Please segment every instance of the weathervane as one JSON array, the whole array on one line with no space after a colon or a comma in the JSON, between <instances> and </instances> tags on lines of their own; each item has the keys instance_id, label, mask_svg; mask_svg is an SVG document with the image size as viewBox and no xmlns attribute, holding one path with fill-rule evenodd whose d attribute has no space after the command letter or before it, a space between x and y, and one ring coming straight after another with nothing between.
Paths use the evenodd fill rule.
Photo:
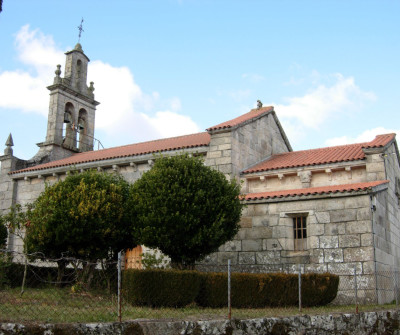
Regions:
<instances>
[{"instance_id":1,"label":"weathervane","mask_svg":"<svg viewBox=\"0 0 400 335\"><path fill-rule=\"evenodd\" d=\"M79 37L78 42L80 42L80 40L82 32L84 32L82 24L83 24L84 20L82 17L80 25L78 27L79 33Z\"/></svg>"}]
</instances>

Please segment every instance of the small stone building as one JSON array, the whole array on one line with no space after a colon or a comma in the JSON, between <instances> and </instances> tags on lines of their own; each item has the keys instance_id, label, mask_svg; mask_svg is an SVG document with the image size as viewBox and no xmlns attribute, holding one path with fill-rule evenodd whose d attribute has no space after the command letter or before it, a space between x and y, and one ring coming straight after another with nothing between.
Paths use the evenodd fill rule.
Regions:
<instances>
[{"instance_id":1,"label":"small stone building","mask_svg":"<svg viewBox=\"0 0 400 335\"><path fill-rule=\"evenodd\" d=\"M13 155L13 141L10 133L1 161L0 185L0 211L6 212L12 205L32 203L44 189L45 183L54 183L65 178L71 170L97 169L111 173L118 173L131 183L152 167L157 152L172 156L184 152L204 155L205 164L223 172L228 177L243 181L244 200L246 204L240 224L241 228L236 237L204 260L203 265L222 265L230 258L232 265L255 270L294 270L298 264L303 264L306 271L327 271L351 275L356 270L362 281L366 298L377 290L378 272L400 267L400 161L395 134L379 135L370 142L294 152L272 107L258 107L241 116L209 128L205 132L94 151L95 108L99 103L95 100L93 83L87 86L87 67L89 60L78 43L72 51L67 52L63 78L58 64L53 84L49 86L50 100L46 140L38 144L39 152L31 160L21 160ZM8 242L8 249L20 250L22 242L11 235ZM389 297L381 295L381 301L387 301Z\"/></svg>"}]
</instances>

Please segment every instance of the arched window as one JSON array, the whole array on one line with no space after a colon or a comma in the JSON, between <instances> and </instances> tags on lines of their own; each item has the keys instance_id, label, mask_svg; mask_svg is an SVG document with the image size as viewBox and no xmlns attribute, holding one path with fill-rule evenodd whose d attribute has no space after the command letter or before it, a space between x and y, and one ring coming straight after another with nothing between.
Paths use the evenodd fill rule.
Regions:
<instances>
[{"instance_id":1,"label":"arched window","mask_svg":"<svg viewBox=\"0 0 400 335\"><path fill-rule=\"evenodd\" d=\"M67 147L72 148L76 146L76 134L74 128L74 107L72 103L68 102L65 106L64 113L63 134L63 146Z\"/></svg>"},{"instance_id":2,"label":"arched window","mask_svg":"<svg viewBox=\"0 0 400 335\"><path fill-rule=\"evenodd\" d=\"M78 130L78 146L80 151L87 151L90 144L90 140L87 136L87 112L86 110L82 108L79 112L77 128Z\"/></svg>"},{"instance_id":3,"label":"arched window","mask_svg":"<svg viewBox=\"0 0 400 335\"><path fill-rule=\"evenodd\" d=\"M77 65L76 70L77 68L76 77L76 87L79 91L81 87L81 74L82 62L81 60L77 60Z\"/></svg>"}]
</instances>

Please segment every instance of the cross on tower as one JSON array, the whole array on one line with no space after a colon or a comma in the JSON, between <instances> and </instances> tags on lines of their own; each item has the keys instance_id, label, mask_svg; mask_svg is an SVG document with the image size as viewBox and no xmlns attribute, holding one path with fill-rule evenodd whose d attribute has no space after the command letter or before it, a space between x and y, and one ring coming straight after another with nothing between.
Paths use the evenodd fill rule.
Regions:
<instances>
[{"instance_id":1,"label":"cross on tower","mask_svg":"<svg viewBox=\"0 0 400 335\"><path fill-rule=\"evenodd\" d=\"M80 40L82 32L84 32L82 24L83 24L84 20L83 17L80 24L78 27L79 33L79 37L78 42L80 42Z\"/></svg>"}]
</instances>

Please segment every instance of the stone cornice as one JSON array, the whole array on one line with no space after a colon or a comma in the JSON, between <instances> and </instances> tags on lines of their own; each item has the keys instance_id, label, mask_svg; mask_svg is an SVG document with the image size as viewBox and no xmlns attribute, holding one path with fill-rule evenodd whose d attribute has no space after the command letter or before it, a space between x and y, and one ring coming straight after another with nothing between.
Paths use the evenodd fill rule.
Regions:
<instances>
[{"instance_id":1,"label":"stone cornice","mask_svg":"<svg viewBox=\"0 0 400 335\"><path fill-rule=\"evenodd\" d=\"M91 104L96 106L100 104L100 103L93 99L79 92L74 90L67 86L61 83L57 83L49 86L46 88L49 90L53 93L57 93L55 91L58 89L72 95L81 99Z\"/></svg>"},{"instance_id":2,"label":"stone cornice","mask_svg":"<svg viewBox=\"0 0 400 335\"><path fill-rule=\"evenodd\" d=\"M153 153L148 154L117 158L105 160L86 162L73 165L54 167L46 169L31 170L29 171L19 173L17 172L11 175L11 178L17 180L17 179L32 178L37 178L38 175L45 176L50 176L54 174L64 174L69 171L87 169L112 169L114 165L119 167L126 166L132 166L135 164L149 164L149 160L154 160L155 157ZM198 154L202 155L205 152L199 152L200 146L195 148L189 148L184 150L185 152L193 154ZM183 150L172 150L174 151L162 152L161 154L164 156L173 155Z\"/></svg>"}]
</instances>

